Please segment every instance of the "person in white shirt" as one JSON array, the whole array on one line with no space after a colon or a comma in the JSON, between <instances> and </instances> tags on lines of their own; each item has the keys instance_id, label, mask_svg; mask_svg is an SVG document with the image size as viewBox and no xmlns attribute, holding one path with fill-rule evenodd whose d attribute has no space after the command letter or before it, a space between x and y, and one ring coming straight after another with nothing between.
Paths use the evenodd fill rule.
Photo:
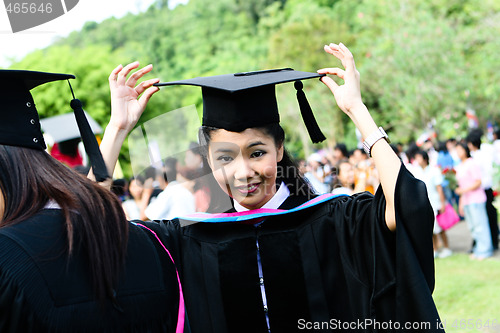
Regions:
<instances>
[{"instance_id":1,"label":"person in white shirt","mask_svg":"<svg viewBox=\"0 0 500 333\"><path fill-rule=\"evenodd\" d=\"M321 164L321 156L317 153L313 153L308 157L307 162L306 168L307 170L304 176L309 182L317 194L323 194L328 192L328 190L324 183L323 184L324 171Z\"/></svg>"},{"instance_id":2,"label":"person in white shirt","mask_svg":"<svg viewBox=\"0 0 500 333\"><path fill-rule=\"evenodd\" d=\"M442 186L444 179L439 168L434 166L429 165L429 155L424 151L421 150L415 153L415 160L414 167L420 172L416 172L415 177L421 179L426 184L429 200L436 215L445 211L446 200ZM450 256L452 252L449 248L448 237L447 239L446 231L440 227L435 219L434 226L433 245L434 243L435 256L442 258ZM443 244L443 248L439 250L438 235L440 236Z\"/></svg>"},{"instance_id":3,"label":"person in white shirt","mask_svg":"<svg viewBox=\"0 0 500 333\"><path fill-rule=\"evenodd\" d=\"M498 216L497 211L493 204L493 192L492 188L493 178L493 171L494 153L493 146L489 144L482 144L481 139L483 132L479 129L471 130L466 139L472 157L481 167L482 174L481 181L481 186L484 190L487 198L486 206L493 248L493 250L497 250L499 244L498 235L499 237Z\"/></svg>"},{"instance_id":4,"label":"person in white shirt","mask_svg":"<svg viewBox=\"0 0 500 333\"><path fill-rule=\"evenodd\" d=\"M131 178L128 185L128 193L131 197L122 202L122 206L125 212L126 217L128 220L132 220L143 219L143 213L141 210L142 196L144 192L143 185L139 179L135 178Z\"/></svg>"},{"instance_id":5,"label":"person in white shirt","mask_svg":"<svg viewBox=\"0 0 500 333\"><path fill-rule=\"evenodd\" d=\"M330 193L337 194L343 194L352 195L354 192L354 169L351 163L346 159L340 161L337 165L337 175L334 184L334 188Z\"/></svg>"},{"instance_id":6,"label":"person in white shirt","mask_svg":"<svg viewBox=\"0 0 500 333\"><path fill-rule=\"evenodd\" d=\"M148 206L145 211L145 215L151 220L171 219L191 214L196 211L194 195L185 187L180 183L176 181L177 174L176 161L173 157L165 160L165 168L164 177L167 185L164 189Z\"/></svg>"}]
</instances>

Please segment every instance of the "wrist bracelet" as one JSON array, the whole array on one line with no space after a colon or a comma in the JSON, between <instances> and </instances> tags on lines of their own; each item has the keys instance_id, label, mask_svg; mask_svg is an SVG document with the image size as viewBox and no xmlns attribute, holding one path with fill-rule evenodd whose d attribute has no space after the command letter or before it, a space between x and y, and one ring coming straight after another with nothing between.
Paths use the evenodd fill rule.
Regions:
<instances>
[{"instance_id":1,"label":"wrist bracelet","mask_svg":"<svg viewBox=\"0 0 500 333\"><path fill-rule=\"evenodd\" d=\"M373 145L381 139L385 139L389 144L390 142L388 136L382 127L379 127L376 131L371 134L365 139L363 143L363 147L365 151L368 155L370 157L372 157L371 152Z\"/></svg>"}]
</instances>

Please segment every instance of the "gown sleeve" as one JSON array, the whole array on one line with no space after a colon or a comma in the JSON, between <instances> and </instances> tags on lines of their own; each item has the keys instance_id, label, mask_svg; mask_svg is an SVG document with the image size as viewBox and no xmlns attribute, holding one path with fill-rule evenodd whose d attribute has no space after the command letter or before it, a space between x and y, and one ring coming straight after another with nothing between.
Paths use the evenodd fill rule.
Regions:
<instances>
[{"instance_id":1,"label":"gown sleeve","mask_svg":"<svg viewBox=\"0 0 500 333\"><path fill-rule=\"evenodd\" d=\"M432 238L434 221L434 213L428 198L427 190L424 183L416 179L402 166L395 191L396 199L395 205L396 215L396 297L397 318L400 322L431 323L431 331L441 332L439 316L432 297L435 284L435 276Z\"/></svg>"},{"instance_id":2,"label":"gown sleeve","mask_svg":"<svg viewBox=\"0 0 500 333\"><path fill-rule=\"evenodd\" d=\"M382 187L379 187L374 196L365 192L354 196L341 198L332 202L332 214L340 250L343 268L353 272L359 280L369 286L371 293L370 299L359 302L370 302L362 306L370 309L371 317L381 322L417 323L425 323L430 329L425 332L439 332L439 317L432 296L434 285L434 263L432 239L434 216L428 197L425 184L412 176L402 164L398 177L395 192L396 232L390 232L385 221L385 210L386 204Z\"/></svg>"}]
</instances>

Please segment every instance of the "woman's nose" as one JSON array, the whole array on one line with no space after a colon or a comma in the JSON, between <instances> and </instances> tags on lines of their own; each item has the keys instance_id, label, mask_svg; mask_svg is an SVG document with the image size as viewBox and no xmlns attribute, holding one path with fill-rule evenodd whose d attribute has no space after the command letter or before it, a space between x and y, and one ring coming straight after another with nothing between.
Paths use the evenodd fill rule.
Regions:
<instances>
[{"instance_id":1,"label":"woman's nose","mask_svg":"<svg viewBox=\"0 0 500 333\"><path fill-rule=\"evenodd\" d=\"M249 160L245 158L240 155L236 160L234 164L235 171L234 174L234 178L238 180L245 180L254 177L256 173L252 166L252 164Z\"/></svg>"}]
</instances>

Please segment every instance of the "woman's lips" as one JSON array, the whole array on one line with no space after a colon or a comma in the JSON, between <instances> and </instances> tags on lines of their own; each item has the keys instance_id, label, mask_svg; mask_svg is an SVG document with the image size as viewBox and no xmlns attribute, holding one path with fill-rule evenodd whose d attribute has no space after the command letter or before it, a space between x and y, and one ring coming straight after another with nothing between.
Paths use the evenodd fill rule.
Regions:
<instances>
[{"instance_id":1,"label":"woman's lips","mask_svg":"<svg viewBox=\"0 0 500 333\"><path fill-rule=\"evenodd\" d=\"M240 194L241 193L242 195L246 195L254 193L259 188L260 184L261 183L253 183L243 186L237 186L236 188Z\"/></svg>"}]
</instances>

